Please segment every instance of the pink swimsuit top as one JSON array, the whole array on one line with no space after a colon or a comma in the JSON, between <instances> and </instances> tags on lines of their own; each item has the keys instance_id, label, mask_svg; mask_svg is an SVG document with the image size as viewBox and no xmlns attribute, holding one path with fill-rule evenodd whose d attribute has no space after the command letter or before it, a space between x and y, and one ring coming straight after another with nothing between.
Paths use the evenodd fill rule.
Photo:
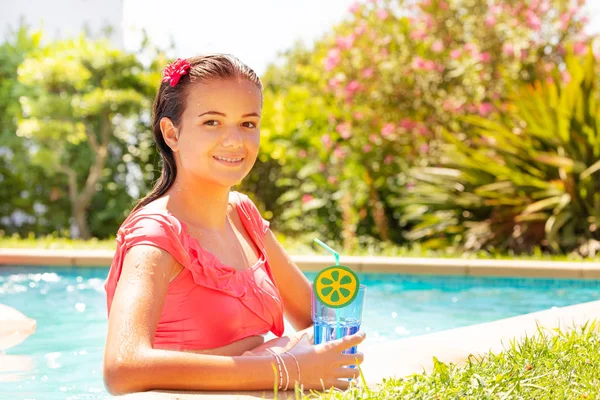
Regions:
<instances>
[{"instance_id":1,"label":"pink swimsuit top","mask_svg":"<svg viewBox=\"0 0 600 400\"><path fill-rule=\"evenodd\" d=\"M181 350L202 350L220 347L250 336L266 334L270 331L280 337L284 330L282 300L273 278L266 254L264 238L270 223L262 218L257 208L247 196L232 191L231 195L237 197L236 208L244 227L260 252L259 260L254 266L240 271L222 263L213 255L202 248L199 242L188 234L185 224L166 211L152 211L142 208L133 213L124 221L117 234L117 249L105 285L109 313L125 255L130 248L137 245L150 245L166 250L184 269L169 283L163 310L155 333L154 348Z\"/></svg>"}]
</instances>

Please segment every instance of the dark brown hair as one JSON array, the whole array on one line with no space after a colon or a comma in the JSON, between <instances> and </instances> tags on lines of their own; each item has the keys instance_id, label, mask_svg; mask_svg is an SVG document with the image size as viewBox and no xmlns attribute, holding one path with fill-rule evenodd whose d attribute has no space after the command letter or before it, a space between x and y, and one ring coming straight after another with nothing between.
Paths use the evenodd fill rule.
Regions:
<instances>
[{"instance_id":1,"label":"dark brown hair","mask_svg":"<svg viewBox=\"0 0 600 400\"><path fill-rule=\"evenodd\" d=\"M155 141L162 160L161 175L151 192L137 203L133 210L134 211L163 196L173 184L177 175L177 170L174 156L171 149L164 140L160 126L160 120L165 117L169 118L176 127L180 128L181 118L184 113L189 87L196 82L207 82L217 79L245 79L256 85L262 92L262 85L260 79L255 72L234 56L226 54L213 54L187 58L190 68L186 74L182 76L178 83L172 88L168 82L161 83L153 105L153 113L152 126Z\"/></svg>"}]
</instances>

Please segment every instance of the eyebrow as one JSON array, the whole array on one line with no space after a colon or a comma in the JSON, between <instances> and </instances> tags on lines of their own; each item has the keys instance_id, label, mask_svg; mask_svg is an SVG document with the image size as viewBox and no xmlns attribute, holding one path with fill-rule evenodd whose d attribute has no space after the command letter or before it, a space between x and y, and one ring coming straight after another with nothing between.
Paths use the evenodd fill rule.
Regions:
<instances>
[{"instance_id":1,"label":"eyebrow","mask_svg":"<svg viewBox=\"0 0 600 400\"><path fill-rule=\"evenodd\" d=\"M207 111L197 116L200 117L204 115L211 115L209 114L224 116L222 117L226 117L226 114L221 112L215 111ZM242 115L242 118L251 117L260 117L260 115L258 113L254 112L252 113L250 113Z\"/></svg>"}]
</instances>

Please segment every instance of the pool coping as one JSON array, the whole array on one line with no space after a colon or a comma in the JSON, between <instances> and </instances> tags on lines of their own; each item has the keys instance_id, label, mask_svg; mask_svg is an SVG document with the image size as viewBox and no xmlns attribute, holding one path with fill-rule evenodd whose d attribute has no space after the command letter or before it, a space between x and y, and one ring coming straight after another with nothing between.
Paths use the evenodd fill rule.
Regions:
<instances>
[{"instance_id":1,"label":"pool coping","mask_svg":"<svg viewBox=\"0 0 600 400\"><path fill-rule=\"evenodd\" d=\"M349 256L341 258L341 263L358 272L421 275L441 275L548 278L579 279L600 279L600 261L578 261L514 260L443 258ZM108 250L61 250L16 248L0 248L0 269L3 265L32 266L97 267L108 267L112 262L114 251ZM331 264L331 256L291 255L292 259L301 270L314 273Z\"/></svg>"},{"instance_id":2,"label":"pool coping","mask_svg":"<svg viewBox=\"0 0 600 400\"><path fill-rule=\"evenodd\" d=\"M553 329L560 328L564 332L581 327L589 321L597 319L600 314L600 300L564 307L556 307L546 310L485 323L387 342L361 345L361 350L366 354L362 369L367 383L372 390L386 378L399 378L423 372L430 372L433 368L433 356L442 362L464 365L471 356L481 356L490 352L499 353L510 346L511 341L533 336L543 330L551 334ZM275 399L273 391L238 392L196 392L152 391L117 397L124 400L146 399L151 400L261 399ZM293 392L287 392L277 398L295 398Z\"/></svg>"}]
</instances>

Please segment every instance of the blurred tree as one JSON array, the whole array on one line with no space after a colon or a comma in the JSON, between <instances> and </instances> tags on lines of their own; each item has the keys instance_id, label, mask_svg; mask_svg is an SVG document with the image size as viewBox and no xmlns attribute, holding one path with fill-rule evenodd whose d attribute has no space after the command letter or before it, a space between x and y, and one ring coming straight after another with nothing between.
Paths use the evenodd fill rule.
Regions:
<instances>
[{"instance_id":1,"label":"blurred tree","mask_svg":"<svg viewBox=\"0 0 600 400\"><path fill-rule=\"evenodd\" d=\"M86 239L91 237L89 211L92 204L97 208L94 217L122 219L137 193L126 190L137 187L131 179L133 173L141 180L145 171L133 162L134 158L147 157L152 144L148 133L136 134L140 118L148 120L156 84L160 79L159 72L144 67L133 55L114 49L105 41L92 41L82 38L53 42L30 53L18 69L19 81L25 88L20 99L22 115L16 134L23 139L33 165L42 167L48 176L59 177L65 187L74 230L70 235ZM57 188L57 197L62 197L63 190ZM94 201L99 196L105 200L100 204ZM111 209L115 215L105 216Z\"/></svg>"}]
</instances>

